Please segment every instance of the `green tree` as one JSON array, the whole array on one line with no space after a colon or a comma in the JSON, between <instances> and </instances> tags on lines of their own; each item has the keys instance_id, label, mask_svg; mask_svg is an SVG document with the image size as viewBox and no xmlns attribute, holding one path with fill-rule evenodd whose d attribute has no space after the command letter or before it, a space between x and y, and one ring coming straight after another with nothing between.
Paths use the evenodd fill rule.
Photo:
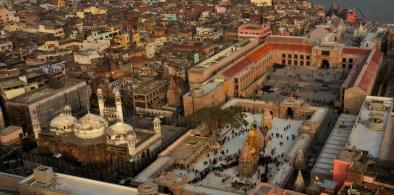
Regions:
<instances>
[{"instance_id":1,"label":"green tree","mask_svg":"<svg viewBox=\"0 0 394 195\"><path fill-rule=\"evenodd\" d=\"M208 132L207 132L210 136L214 136L215 141L217 140L219 129L223 127L227 124L234 128L239 128L243 126L243 125L247 125L247 121L244 119L245 115L242 111L241 108L232 106L222 110L220 106L216 105L211 107L205 107L199 110L192 114L189 118L195 126L199 123L206 123Z\"/></svg>"}]
</instances>

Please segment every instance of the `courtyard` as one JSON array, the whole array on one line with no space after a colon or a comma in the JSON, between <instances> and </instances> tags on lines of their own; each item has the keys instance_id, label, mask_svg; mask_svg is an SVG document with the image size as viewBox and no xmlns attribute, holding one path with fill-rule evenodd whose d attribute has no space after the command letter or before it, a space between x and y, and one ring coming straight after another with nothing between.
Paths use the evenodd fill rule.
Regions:
<instances>
[{"instance_id":1,"label":"courtyard","mask_svg":"<svg viewBox=\"0 0 394 195\"><path fill-rule=\"evenodd\" d=\"M276 68L269 76L267 81L264 82L264 86L256 93L256 98L265 101L280 102L291 96L303 100L310 105L321 106L326 106L333 107L335 103L339 98L340 89L348 74L348 70L338 69L318 69L309 67L289 66L285 66L280 68Z\"/></svg>"},{"instance_id":2,"label":"courtyard","mask_svg":"<svg viewBox=\"0 0 394 195\"><path fill-rule=\"evenodd\" d=\"M256 123L259 128L261 125L261 114L246 113L246 119L249 125L239 129L225 128L221 129L219 141L220 147L216 153L210 151L202 156L193 164L188 168L183 168L177 167L172 170L177 176L186 176L189 182L208 187L234 191L245 193L261 182L278 183L286 177L288 169L292 169L293 164L285 159L286 153L289 152L298 135L298 128L302 125L302 120L283 119L279 118L273 118L273 127L267 131L268 141L263 151L260 151L260 157L258 169L252 178L240 178L238 168L238 158L248 134L248 131L253 123Z\"/></svg>"}]
</instances>

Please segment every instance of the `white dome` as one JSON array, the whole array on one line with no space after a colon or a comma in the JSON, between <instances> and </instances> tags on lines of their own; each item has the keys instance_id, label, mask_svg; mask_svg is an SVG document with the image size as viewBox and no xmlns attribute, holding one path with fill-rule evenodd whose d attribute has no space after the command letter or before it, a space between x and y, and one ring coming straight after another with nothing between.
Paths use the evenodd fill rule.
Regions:
<instances>
[{"instance_id":1,"label":"white dome","mask_svg":"<svg viewBox=\"0 0 394 195\"><path fill-rule=\"evenodd\" d=\"M130 155L135 148L137 141L138 143L137 138L134 130L132 126L128 124L121 122L117 122L117 123L113 125L108 128L106 133L107 137L107 143L110 144L116 145L127 144L128 150L129 148L129 151Z\"/></svg>"},{"instance_id":2,"label":"white dome","mask_svg":"<svg viewBox=\"0 0 394 195\"><path fill-rule=\"evenodd\" d=\"M74 132L76 136L81 138L86 139L96 138L101 136L104 135L105 130L108 126L108 122L103 117L90 113L88 113L79 119L75 126L75 128Z\"/></svg>"},{"instance_id":3,"label":"white dome","mask_svg":"<svg viewBox=\"0 0 394 195\"><path fill-rule=\"evenodd\" d=\"M77 121L77 118L76 118L69 114L62 113L58 115L58 116L51 120L50 125L50 131L54 131L58 134L61 134L67 132L72 132L73 130L74 125Z\"/></svg>"},{"instance_id":4,"label":"white dome","mask_svg":"<svg viewBox=\"0 0 394 195\"><path fill-rule=\"evenodd\" d=\"M118 135L129 134L130 132L134 133L134 130L132 126L128 124L121 122L117 122L117 123L111 126L107 129L107 135L109 136Z\"/></svg>"}]
</instances>

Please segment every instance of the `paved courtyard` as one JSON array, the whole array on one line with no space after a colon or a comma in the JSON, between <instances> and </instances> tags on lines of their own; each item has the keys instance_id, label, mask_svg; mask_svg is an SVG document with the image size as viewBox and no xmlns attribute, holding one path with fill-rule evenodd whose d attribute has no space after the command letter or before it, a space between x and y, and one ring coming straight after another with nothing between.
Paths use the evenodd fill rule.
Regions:
<instances>
[{"instance_id":1,"label":"paved courtyard","mask_svg":"<svg viewBox=\"0 0 394 195\"><path fill-rule=\"evenodd\" d=\"M269 162L259 165L256 174L251 178L246 180L239 178L237 159L241 151L251 125L256 122L259 127L261 124L261 114L256 114L246 113L246 119L250 125L239 129L221 129L221 139L222 143L220 148L217 153L210 152L199 158L197 162L192 165L189 169L177 168L172 169L177 176L186 176L190 182L209 187L218 188L225 190L234 190L243 193L261 182L261 174L265 175L268 183L276 183L279 179L287 176L285 168L291 168L290 163L284 161L284 156L291 148L298 134L298 129L303 122L300 120L273 118L273 127L268 131L269 141L264 150L260 152L260 156L269 159ZM234 182L245 182L252 185L248 188L234 186ZM213 167L219 167L223 164L226 168L219 170Z\"/></svg>"},{"instance_id":2,"label":"paved courtyard","mask_svg":"<svg viewBox=\"0 0 394 195\"><path fill-rule=\"evenodd\" d=\"M269 79L264 83L264 87L256 93L256 98L262 100L267 101L280 102L291 96L302 99L309 104L319 106L334 106L335 100L339 99L340 88L348 73L348 70L324 69L318 69L307 67L286 66L283 68L277 69L269 75Z\"/></svg>"}]
</instances>

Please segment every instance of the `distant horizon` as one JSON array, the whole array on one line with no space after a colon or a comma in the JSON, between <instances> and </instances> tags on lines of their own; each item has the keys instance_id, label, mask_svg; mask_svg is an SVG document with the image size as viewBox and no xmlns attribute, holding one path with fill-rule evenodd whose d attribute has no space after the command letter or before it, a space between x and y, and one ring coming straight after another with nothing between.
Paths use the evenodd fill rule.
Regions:
<instances>
[{"instance_id":1,"label":"distant horizon","mask_svg":"<svg viewBox=\"0 0 394 195\"><path fill-rule=\"evenodd\" d=\"M394 6L394 0L336 0L336 2L343 3L347 9L357 8L361 9L365 16L369 19L376 22L383 23L389 23L394 24L394 16L393 18L392 13ZM311 2L315 2L320 3L326 6L326 9L334 1L332 0L311 0Z\"/></svg>"}]
</instances>

